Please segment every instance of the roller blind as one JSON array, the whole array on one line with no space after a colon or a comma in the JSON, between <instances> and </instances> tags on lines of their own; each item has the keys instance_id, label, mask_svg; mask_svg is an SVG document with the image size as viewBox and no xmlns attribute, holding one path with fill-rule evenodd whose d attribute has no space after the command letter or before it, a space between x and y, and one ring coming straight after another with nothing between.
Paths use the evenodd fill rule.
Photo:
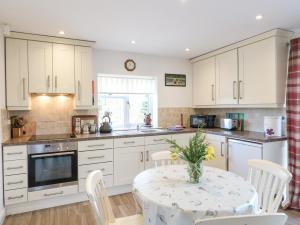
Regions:
<instances>
[{"instance_id":1,"label":"roller blind","mask_svg":"<svg viewBox=\"0 0 300 225\"><path fill-rule=\"evenodd\" d=\"M130 77L126 76L106 75L98 75L98 92L101 94L154 94L155 92L155 79L150 77Z\"/></svg>"}]
</instances>

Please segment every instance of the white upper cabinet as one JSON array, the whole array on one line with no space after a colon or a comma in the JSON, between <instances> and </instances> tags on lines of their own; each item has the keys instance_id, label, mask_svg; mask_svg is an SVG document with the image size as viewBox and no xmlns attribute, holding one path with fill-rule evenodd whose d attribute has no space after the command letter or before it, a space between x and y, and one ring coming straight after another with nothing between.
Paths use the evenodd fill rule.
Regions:
<instances>
[{"instance_id":1,"label":"white upper cabinet","mask_svg":"<svg viewBox=\"0 0 300 225\"><path fill-rule=\"evenodd\" d=\"M237 104L238 102L238 54L237 49L233 49L235 50L232 50L216 56L216 104L219 105L228 105Z\"/></svg>"},{"instance_id":2,"label":"white upper cabinet","mask_svg":"<svg viewBox=\"0 0 300 225\"><path fill-rule=\"evenodd\" d=\"M81 109L88 108L92 107L92 48L88 47L75 46L75 104L76 108Z\"/></svg>"},{"instance_id":3,"label":"white upper cabinet","mask_svg":"<svg viewBox=\"0 0 300 225\"><path fill-rule=\"evenodd\" d=\"M288 50L287 41L283 41L279 38L272 37L246 46L239 49L239 80L240 92L239 103L243 105L283 105L285 100L285 90L287 70L287 56ZM283 61L276 61L278 57Z\"/></svg>"},{"instance_id":4,"label":"white upper cabinet","mask_svg":"<svg viewBox=\"0 0 300 225\"><path fill-rule=\"evenodd\" d=\"M30 106L30 99L28 93L28 69L27 46L27 40L23 40L17 39L6 38L6 86L7 94L6 92L7 102L7 108L10 110L28 110Z\"/></svg>"},{"instance_id":5,"label":"white upper cabinet","mask_svg":"<svg viewBox=\"0 0 300 225\"><path fill-rule=\"evenodd\" d=\"M215 103L215 77L216 73L215 62L215 57L211 57L200 61L195 62L193 65L193 105L196 106L204 105L207 106L214 105Z\"/></svg>"},{"instance_id":6,"label":"white upper cabinet","mask_svg":"<svg viewBox=\"0 0 300 225\"><path fill-rule=\"evenodd\" d=\"M29 86L29 93L52 93L52 43L33 41L28 41L28 52Z\"/></svg>"},{"instance_id":7,"label":"white upper cabinet","mask_svg":"<svg viewBox=\"0 0 300 225\"><path fill-rule=\"evenodd\" d=\"M53 93L75 93L74 74L74 46L72 45L58 44L53 44Z\"/></svg>"}]
</instances>

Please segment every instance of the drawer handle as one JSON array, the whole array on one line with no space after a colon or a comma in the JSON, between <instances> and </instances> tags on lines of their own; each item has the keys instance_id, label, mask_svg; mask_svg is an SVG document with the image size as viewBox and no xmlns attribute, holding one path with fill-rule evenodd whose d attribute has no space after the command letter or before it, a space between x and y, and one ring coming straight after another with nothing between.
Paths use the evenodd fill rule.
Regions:
<instances>
[{"instance_id":1,"label":"drawer handle","mask_svg":"<svg viewBox=\"0 0 300 225\"><path fill-rule=\"evenodd\" d=\"M5 154L9 155L19 155L24 153L22 152L10 152Z\"/></svg>"},{"instance_id":2,"label":"drawer handle","mask_svg":"<svg viewBox=\"0 0 300 225\"><path fill-rule=\"evenodd\" d=\"M23 193L22 195L15 196L11 197L8 197L8 201L9 200L19 199L24 197Z\"/></svg>"},{"instance_id":3,"label":"drawer handle","mask_svg":"<svg viewBox=\"0 0 300 225\"><path fill-rule=\"evenodd\" d=\"M88 159L98 159L106 157L104 156L95 156L91 157L88 157Z\"/></svg>"},{"instance_id":4,"label":"drawer handle","mask_svg":"<svg viewBox=\"0 0 300 225\"><path fill-rule=\"evenodd\" d=\"M155 142L163 141L165 139L153 139L154 143Z\"/></svg>"},{"instance_id":5,"label":"drawer handle","mask_svg":"<svg viewBox=\"0 0 300 225\"><path fill-rule=\"evenodd\" d=\"M24 166L19 166L17 167L8 167L7 170L11 170L24 168L22 167Z\"/></svg>"},{"instance_id":6,"label":"drawer handle","mask_svg":"<svg viewBox=\"0 0 300 225\"><path fill-rule=\"evenodd\" d=\"M104 144L100 144L98 145L88 145L89 148L94 147L102 147L106 145Z\"/></svg>"},{"instance_id":7,"label":"drawer handle","mask_svg":"<svg viewBox=\"0 0 300 225\"><path fill-rule=\"evenodd\" d=\"M46 193L43 195L46 197L57 195L61 195L65 192L63 191L59 191L61 192L48 193L50 194Z\"/></svg>"},{"instance_id":8,"label":"drawer handle","mask_svg":"<svg viewBox=\"0 0 300 225\"><path fill-rule=\"evenodd\" d=\"M136 142L134 141L128 141L126 142L125 140L124 144L134 144Z\"/></svg>"},{"instance_id":9,"label":"drawer handle","mask_svg":"<svg viewBox=\"0 0 300 225\"><path fill-rule=\"evenodd\" d=\"M23 180L19 180L21 181L11 182L7 182L7 185L11 185L20 184L24 182Z\"/></svg>"},{"instance_id":10,"label":"drawer handle","mask_svg":"<svg viewBox=\"0 0 300 225\"><path fill-rule=\"evenodd\" d=\"M88 170L87 173L89 173L95 170ZM105 168L103 168L99 170L104 171L105 171Z\"/></svg>"}]
</instances>

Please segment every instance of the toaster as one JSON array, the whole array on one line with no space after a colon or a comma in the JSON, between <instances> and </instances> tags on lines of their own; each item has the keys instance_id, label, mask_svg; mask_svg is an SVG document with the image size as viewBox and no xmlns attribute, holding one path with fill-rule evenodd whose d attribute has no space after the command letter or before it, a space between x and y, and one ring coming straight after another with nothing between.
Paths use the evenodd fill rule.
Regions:
<instances>
[{"instance_id":1,"label":"toaster","mask_svg":"<svg viewBox=\"0 0 300 225\"><path fill-rule=\"evenodd\" d=\"M237 129L239 125L239 120L237 119L224 118L220 119L220 127L224 129L228 129L230 130Z\"/></svg>"}]
</instances>

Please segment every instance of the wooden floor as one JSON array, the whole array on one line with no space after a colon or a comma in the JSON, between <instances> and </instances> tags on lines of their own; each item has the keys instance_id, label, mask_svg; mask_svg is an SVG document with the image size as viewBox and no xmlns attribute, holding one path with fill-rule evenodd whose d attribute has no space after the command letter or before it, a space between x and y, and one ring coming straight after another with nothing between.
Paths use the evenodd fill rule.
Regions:
<instances>
[{"instance_id":1,"label":"wooden floor","mask_svg":"<svg viewBox=\"0 0 300 225\"><path fill-rule=\"evenodd\" d=\"M70 205L64 206L41 210L21 214L9 216L5 219L4 225L95 225L92 213L88 202L83 202ZM116 217L121 217L125 216L134 215L136 211L135 207L135 203L133 198L131 194L125 194L116 196L110 198L114 213ZM289 215L289 219L286 225L300 225L300 212L296 211L289 210L283 212Z\"/></svg>"}]
</instances>

